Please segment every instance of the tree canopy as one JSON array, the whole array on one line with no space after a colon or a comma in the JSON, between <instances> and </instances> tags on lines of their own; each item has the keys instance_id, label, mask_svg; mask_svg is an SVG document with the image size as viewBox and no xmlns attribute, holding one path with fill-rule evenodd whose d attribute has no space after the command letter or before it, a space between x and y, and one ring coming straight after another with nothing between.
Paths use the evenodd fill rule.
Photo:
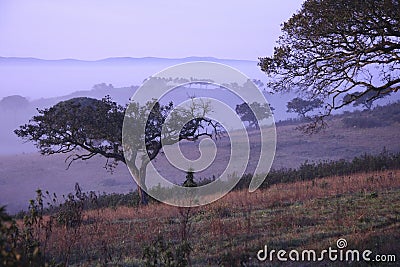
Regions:
<instances>
[{"instance_id":1,"label":"tree canopy","mask_svg":"<svg viewBox=\"0 0 400 267\"><path fill-rule=\"evenodd\" d=\"M267 119L272 116L272 112L273 108L268 108L270 107L266 104L262 104L257 102L254 102L250 104L246 103L238 104L235 109L236 113L240 116L241 120L248 123L249 128L259 128L258 119L263 120L263 119Z\"/></svg>"},{"instance_id":2,"label":"tree canopy","mask_svg":"<svg viewBox=\"0 0 400 267\"><path fill-rule=\"evenodd\" d=\"M289 112L293 112L298 113L302 118L306 117L306 114L311 111L322 106L322 104L321 100L317 99L309 100L304 100L300 98L295 98L293 99L287 103L287 111Z\"/></svg>"},{"instance_id":3,"label":"tree canopy","mask_svg":"<svg viewBox=\"0 0 400 267\"><path fill-rule=\"evenodd\" d=\"M334 110L350 104L367 95L371 101L399 90L400 82L400 6L399 0L306 0L299 11L283 24L282 33L271 57L260 58L259 66L270 78L268 85L278 92L293 90L301 93L302 97L309 99L319 98L325 102L323 108L315 119L315 126ZM359 91L350 98L342 99L347 95Z\"/></svg>"},{"instance_id":4,"label":"tree canopy","mask_svg":"<svg viewBox=\"0 0 400 267\"><path fill-rule=\"evenodd\" d=\"M76 160L87 160L97 155L107 158L106 167L111 169L121 162L127 165L127 160L124 156L122 129L127 109L106 97L100 100L84 97L78 97L59 103L48 109L38 110L39 114L33 117L28 123L14 131L17 135L27 141L32 141L43 155L48 155L62 153L68 153L67 161L69 161L69 165ZM141 186L144 186L147 164L157 156L164 145L176 143L183 139L193 141L204 135L211 136L207 131L207 127L211 127L217 132L219 125L206 117L207 106L194 105L191 110L178 109L173 112L174 107L172 102L166 105L162 105L156 101L141 106L136 103L130 103L128 118L125 122L133 125L132 129L138 129L142 126L145 130L144 135L130 135L123 138L130 143L131 160L135 168L134 174L135 182L139 184L138 190L143 204L147 204L147 195ZM165 121L169 115L173 117L166 126ZM174 132L176 124L181 126L178 133ZM148 157L140 157L140 152L147 153ZM138 140L132 140L128 138L135 138ZM140 163L136 164L138 158Z\"/></svg>"},{"instance_id":5,"label":"tree canopy","mask_svg":"<svg viewBox=\"0 0 400 267\"><path fill-rule=\"evenodd\" d=\"M28 123L14 131L17 135L27 141L32 141L43 155L48 155L62 153L70 153L66 161L69 161L69 166L73 161L81 159L84 160L89 159L96 155L100 155L115 162L125 162L123 155L121 139L122 129L121 130L124 117L124 108L114 102L108 97L100 100L84 97L79 97L64 101L59 103L48 109L38 110L39 115L34 116Z\"/></svg>"}]
</instances>

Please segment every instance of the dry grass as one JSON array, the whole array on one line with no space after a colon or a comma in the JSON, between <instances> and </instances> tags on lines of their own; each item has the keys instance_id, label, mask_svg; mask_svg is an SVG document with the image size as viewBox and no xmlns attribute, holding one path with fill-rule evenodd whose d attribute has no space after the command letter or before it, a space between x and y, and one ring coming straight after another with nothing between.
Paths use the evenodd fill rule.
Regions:
<instances>
[{"instance_id":1,"label":"dry grass","mask_svg":"<svg viewBox=\"0 0 400 267\"><path fill-rule=\"evenodd\" d=\"M62 260L67 251L71 255L69 261L77 265L92 266L99 262L115 265L132 266L140 264L144 246L149 245L159 236L174 243L180 243L183 229L189 230L186 236L192 247L191 260L193 265L199 266L225 264L229 266L239 264L240 259L246 259L252 264L258 264L254 258L258 250L266 244L275 248L294 249L308 248L323 249L333 245L340 236L346 238L353 249L358 248L367 248L379 253L398 253L400 247L398 243L400 220L400 170L337 177L333 177L295 183L274 185L267 189L249 193L245 191L236 191L209 205L188 210L181 209L163 204L153 204L137 208L119 207L115 209L108 208L84 212L84 222L79 228L54 227L48 242L48 252L57 259Z\"/></svg>"}]
</instances>

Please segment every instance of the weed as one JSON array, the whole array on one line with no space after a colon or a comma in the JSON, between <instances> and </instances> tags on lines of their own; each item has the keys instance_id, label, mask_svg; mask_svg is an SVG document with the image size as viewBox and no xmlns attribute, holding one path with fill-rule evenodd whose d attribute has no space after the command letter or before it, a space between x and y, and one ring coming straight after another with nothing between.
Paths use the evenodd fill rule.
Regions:
<instances>
[{"instance_id":1,"label":"weed","mask_svg":"<svg viewBox=\"0 0 400 267\"><path fill-rule=\"evenodd\" d=\"M158 235L156 239L149 245L145 246L142 259L144 260L145 266L153 267L157 267L161 266L166 267L181 267L188 266L189 263L187 259L189 254L192 249L190 245L186 242L182 242L178 244L173 244L172 242L166 241L162 235Z\"/></svg>"}]
</instances>

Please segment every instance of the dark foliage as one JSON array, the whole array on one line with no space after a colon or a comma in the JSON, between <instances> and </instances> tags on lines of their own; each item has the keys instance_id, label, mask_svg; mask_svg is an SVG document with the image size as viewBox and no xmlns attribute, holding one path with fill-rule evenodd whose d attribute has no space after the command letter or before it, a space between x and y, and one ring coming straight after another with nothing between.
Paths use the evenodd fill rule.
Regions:
<instances>
[{"instance_id":1,"label":"dark foliage","mask_svg":"<svg viewBox=\"0 0 400 267\"><path fill-rule=\"evenodd\" d=\"M248 122L248 127L251 128L259 128L259 121L266 119L267 119L272 116L272 112L270 108L267 104L261 104L257 102L254 102L249 105L248 103L243 103L236 106L235 110L236 112L240 117L243 122Z\"/></svg>"},{"instance_id":2,"label":"dark foliage","mask_svg":"<svg viewBox=\"0 0 400 267\"><path fill-rule=\"evenodd\" d=\"M371 110L357 111L350 113L342 115L342 121L346 127L370 128L377 127L387 126L391 125L395 123L400 123L400 101L395 103L384 106L378 106Z\"/></svg>"},{"instance_id":3,"label":"dark foliage","mask_svg":"<svg viewBox=\"0 0 400 267\"><path fill-rule=\"evenodd\" d=\"M354 173L378 171L393 169L400 169L400 153L389 153L385 150L377 155L371 155L365 154L355 158L351 161L341 160L336 161L306 162L296 169L291 169L271 170L261 187L262 188L266 188L273 184L282 183L287 183L299 181L312 180L318 178L333 176L338 176L354 174ZM236 190L247 189L253 176L249 175L244 175L235 188Z\"/></svg>"},{"instance_id":4,"label":"dark foliage","mask_svg":"<svg viewBox=\"0 0 400 267\"><path fill-rule=\"evenodd\" d=\"M298 97L293 99L287 103L287 111L289 112L293 112L298 114L303 118L305 118L308 112L310 112L317 108L320 108L322 105L322 101L318 99L306 100L304 100Z\"/></svg>"},{"instance_id":5,"label":"dark foliage","mask_svg":"<svg viewBox=\"0 0 400 267\"><path fill-rule=\"evenodd\" d=\"M152 243L144 248L143 259L145 263L145 266L153 267L157 267L161 266L166 267L181 267L188 266L188 261L187 259L192 249L187 242L183 242L176 244L166 240L163 236L159 235Z\"/></svg>"},{"instance_id":6,"label":"dark foliage","mask_svg":"<svg viewBox=\"0 0 400 267\"><path fill-rule=\"evenodd\" d=\"M101 100L84 97L75 98L61 102L48 109L38 110L39 114L35 116L27 123L14 132L24 140L33 142L43 155L48 155L60 153L72 153L68 158L71 163L76 160L86 160L91 158L96 155L101 155L108 159L114 160L112 166L119 161L125 162L123 155L121 138L122 134L122 125L124 117L124 108L114 102L108 96Z\"/></svg>"},{"instance_id":7,"label":"dark foliage","mask_svg":"<svg viewBox=\"0 0 400 267\"><path fill-rule=\"evenodd\" d=\"M282 33L271 57L260 58L259 67L271 78L268 86L278 92L294 90L298 92L308 99L323 98L325 105L308 129L313 130L324 124L323 118L331 114L332 110L354 103L359 99L368 105L375 100L398 91L400 87L400 11L400 2L396 0L368 0L364 1L336 0L308 0L303 3L302 8L283 24Z\"/></svg>"}]
</instances>

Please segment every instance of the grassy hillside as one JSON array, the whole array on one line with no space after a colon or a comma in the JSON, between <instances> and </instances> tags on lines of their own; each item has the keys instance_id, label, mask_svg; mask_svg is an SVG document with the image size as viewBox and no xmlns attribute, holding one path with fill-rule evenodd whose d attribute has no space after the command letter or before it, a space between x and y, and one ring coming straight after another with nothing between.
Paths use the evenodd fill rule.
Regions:
<instances>
[{"instance_id":1,"label":"grassy hillside","mask_svg":"<svg viewBox=\"0 0 400 267\"><path fill-rule=\"evenodd\" d=\"M102 208L82 212L81 222L65 226L59 218L65 218L66 212L59 212L51 217L45 215L41 221L30 228L34 236L38 235L42 245L46 244L45 256L47 260L81 266L149 266L156 261L176 263L185 259L194 266L257 266L270 266L280 264L276 259L272 262L261 262L256 259L257 252L267 246L271 249L299 250L313 249L319 252L330 247L336 248L336 241L340 238L346 239L348 249L371 250L374 256L378 254L393 255L399 260L400 216L400 171L395 170L331 177L285 184L277 184L251 194L244 190L231 192L222 199L212 204L197 208L180 208L154 203L144 207L130 208L132 207ZM346 262L331 262L327 259L319 264L341 266L350 264ZM349 265L364 266L365 262L358 264L354 262ZM313 266L308 262L301 262L302 265ZM52 223L51 231L47 228Z\"/></svg>"}]
</instances>

